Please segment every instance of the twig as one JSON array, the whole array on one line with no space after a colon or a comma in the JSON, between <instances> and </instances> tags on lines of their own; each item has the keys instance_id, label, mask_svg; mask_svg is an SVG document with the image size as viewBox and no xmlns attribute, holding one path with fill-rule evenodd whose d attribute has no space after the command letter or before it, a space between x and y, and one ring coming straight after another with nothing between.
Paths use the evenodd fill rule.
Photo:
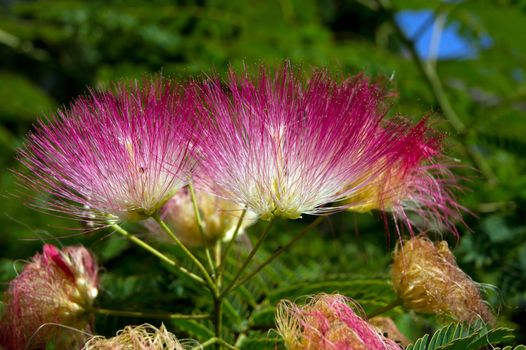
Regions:
<instances>
[{"instance_id":1,"label":"twig","mask_svg":"<svg viewBox=\"0 0 526 350\"><path fill-rule=\"evenodd\" d=\"M111 227L118 233L125 237L133 243L157 257L161 260L173 267L177 268L181 272L187 276L200 283L206 285L205 281L200 277L191 272L185 268L178 265L177 262L168 257L150 245L139 238L131 234L120 226L114 223Z\"/></svg>"}]
</instances>

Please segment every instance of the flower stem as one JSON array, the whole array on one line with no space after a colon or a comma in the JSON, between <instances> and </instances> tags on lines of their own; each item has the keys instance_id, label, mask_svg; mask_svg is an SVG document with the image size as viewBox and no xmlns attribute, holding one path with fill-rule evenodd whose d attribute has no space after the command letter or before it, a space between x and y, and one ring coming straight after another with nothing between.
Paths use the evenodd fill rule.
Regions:
<instances>
[{"instance_id":1,"label":"flower stem","mask_svg":"<svg viewBox=\"0 0 526 350\"><path fill-rule=\"evenodd\" d=\"M231 239L228 243L226 247L222 256L221 261L219 265L216 270L216 272L218 276L219 279L224 268L226 260L230 251L233 246L236 239L238 235L243 222L245 216L247 212L247 208L245 207L242 212L240 216L237 224L235 230Z\"/></svg>"},{"instance_id":2,"label":"flower stem","mask_svg":"<svg viewBox=\"0 0 526 350\"><path fill-rule=\"evenodd\" d=\"M89 308L88 312L99 315L114 316L118 316L134 318L141 318L164 319L176 320L181 319L209 319L211 315L207 314L195 314L191 315L174 313L156 312L126 311L128 310L117 310L102 308Z\"/></svg>"},{"instance_id":3,"label":"flower stem","mask_svg":"<svg viewBox=\"0 0 526 350\"><path fill-rule=\"evenodd\" d=\"M275 220L271 219L267 225L263 232L258 239L258 240L249 254L245 260L243 264L235 276L226 288L220 295L220 298L222 298L236 285L237 281L241 275L247 267L265 239L269 233L272 226Z\"/></svg>"},{"instance_id":4,"label":"flower stem","mask_svg":"<svg viewBox=\"0 0 526 350\"><path fill-rule=\"evenodd\" d=\"M215 277L216 284L219 290L221 286L221 275L218 270L218 267L221 266L222 262L222 244L221 240L217 240L215 244L214 249L214 260L216 273L214 277Z\"/></svg>"},{"instance_id":5,"label":"flower stem","mask_svg":"<svg viewBox=\"0 0 526 350\"><path fill-rule=\"evenodd\" d=\"M214 337L201 344L190 349L191 350L200 350L214 344L218 344L222 345L231 350L238 350L240 349L228 343L222 339L215 337Z\"/></svg>"},{"instance_id":6,"label":"flower stem","mask_svg":"<svg viewBox=\"0 0 526 350\"><path fill-rule=\"evenodd\" d=\"M152 216L161 227L175 242L182 250L185 254L198 268L202 273L206 283L214 295L218 294L217 288L208 271L192 252L187 248L171 230L166 224L159 216L157 213Z\"/></svg>"},{"instance_id":7,"label":"flower stem","mask_svg":"<svg viewBox=\"0 0 526 350\"><path fill-rule=\"evenodd\" d=\"M368 315L367 316L368 319L370 319L374 317L384 313L391 310L396 307L402 305L402 299L398 298L397 298L385 306L373 311Z\"/></svg>"},{"instance_id":8,"label":"flower stem","mask_svg":"<svg viewBox=\"0 0 526 350\"><path fill-rule=\"evenodd\" d=\"M200 214L199 209L195 192L192 182L188 182L188 187L190 194L194 212L194 214L199 233L202 241L205 246L205 254L212 273L216 274L215 273L215 269L210 252L209 248L206 244L206 239L204 230L204 226Z\"/></svg>"},{"instance_id":9,"label":"flower stem","mask_svg":"<svg viewBox=\"0 0 526 350\"><path fill-rule=\"evenodd\" d=\"M446 94L443 86L435 67L429 62L422 60L417 51L414 41L407 37L395 18L395 10L390 0L377 0L378 5L388 16L389 20L401 42L409 51L413 60L425 81L429 87L443 114L455 131L465 139L468 130L452 106ZM493 171L487 162L477 149L476 145L468 144L464 141L463 143L465 151L472 161L486 178L490 184L496 183L497 179ZM469 133L475 133L470 130Z\"/></svg>"},{"instance_id":10,"label":"flower stem","mask_svg":"<svg viewBox=\"0 0 526 350\"><path fill-rule=\"evenodd\" d=\"M278 249L269 257L261 264L254 270L245 277L235 284L231 289L236 289L244 283L249 280L262 270L265 267L284 252L288 249L300 239L303 237L324 220L324 217L318 217L308 226L297 234L286 244Z\"/></svg>"},{"instance_id":11,"label":"flower stem","mask_svg":"<svg viewBox=\"0 0 526 350\"><path fill-rule=\"evenodd\" d=\"M215 334L216 338L221 339L222 339L222 304L223 298L219 296L214 298L214 322ZM221 346L219 344L218 348L220 349Z\"/></svg>"},{"instance_id":12,"label":"flower stem","mask_svg":"<svg viewBox=\"0 0 526 350\"><path fill-rule=\"evenodd\" d=\"M179 266L174 260L168 257L144 241L137 237L131 234L126 230L120 226L116 224L112 224L111 227L118 233L125 237L133 243L152 254L171 266L176 268L185 275L202 284L206 284L204 280L200 277L189 271L183 267Z\"/></svg>"}]
</instances>

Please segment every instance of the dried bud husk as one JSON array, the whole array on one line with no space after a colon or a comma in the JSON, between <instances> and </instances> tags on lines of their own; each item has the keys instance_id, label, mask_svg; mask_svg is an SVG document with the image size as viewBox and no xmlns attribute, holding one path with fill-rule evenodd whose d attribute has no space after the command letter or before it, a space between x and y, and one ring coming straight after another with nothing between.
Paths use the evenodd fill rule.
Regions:
<instances>
[{"instance_id":1,"label":"dried bud husk","mask_svg":"<svg viewBox=\"0 0 526 350\"><path fill-rule=\"evenodd\" d=\"M448 247L447 242L442 241L435 244L425 237L418 236L404 242L395 249L392 271L392 279L394 287L406 308L423 313L432 313L449 316L459 321L472 322L479 319L489 323L494 323L494 317L486 303L482 298L478 287L475 282L458 267L454 256Z\"/></svg>"},{"instance_id":2,"label":"dried bud husk","mask_svg":"<svg viewBox=\"0 0 526 350\"><path fill-rule=\"evenodd\" d=\"M199 345L197 342L191 341L180 342L173 333L168 332L164 325L157 328L149 324L145 324L137 326L127 326L118 332L116 336L111 338L105 338L101 336L92 337L84 346L82 350L171 350L182 350L194 348Z\"/></svg>"}]
</instances>

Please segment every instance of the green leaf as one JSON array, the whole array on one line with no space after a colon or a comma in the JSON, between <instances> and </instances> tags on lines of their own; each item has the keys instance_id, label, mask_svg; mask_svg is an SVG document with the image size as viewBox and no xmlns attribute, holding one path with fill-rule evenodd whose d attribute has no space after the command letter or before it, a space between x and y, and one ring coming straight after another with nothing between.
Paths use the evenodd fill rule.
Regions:
<instances>
[{"instance_id":1,"label":"green leaf","mask_svg":"<svg viewBox=\"0 0 526 350\"><path fill-rule=\"evenodd\" d=\"M277 350L284 349L283 345L283 341L280 337L276 337L275 334L270 334L259 332L253 332L244 337L243 337L241 341L236 344L241 350L266 350L273 349Z\"/></svg>"},{"instance_id":2,"label":"green leaf","mask_svg":"<svg viewBox=\"0 0 526 350\"><path fill-rule=\"evenodd\" d=\"M428 341L430 335L426 335L407 347L406 350L477 350L482 347L489 345L494 345L506 340L513 338L513 330L508 328L501 327L497 328L489 329L481 323L477 322L471 326L460 323L452 323L436 331Z\"/></svg>"},{"instance_id":3,"label":"green leaf","mask_svg":"<svg viewBox=\"0 0 526 350\"><path fill-rule=\"evenodd\" d=\"M514 134L510 132L505 133L498 130L483 130L478 133L478 139L485 144L495 147L500 148L524 158L526 158L526 141L523 135L518 133Z\"/></svg>"},{"instance_id":4,"label":"green leaf","mask_svg":"<svg viewBox=\"0 0 526 350\"><path fill-rule=\"evenodd\" d=\"M172 320L172 326L181 331L188 333L189 337L195 338L201 340L206 340L214 337L213 331L207 327L202 323L195 320Z\"/></svg>"},{"instance_id":5,"label":"green leaf","mask_svg":"<svg viewBox=\"0 0 526 350\"><path fill-rule=\"evenodd\" d=\"M343 274L332 279L328 276L320 280L299 281L289 285L277 289L269 294L269 299L271 303L276 303L283 298L294 299L298 297L320 293L339 293L345 295L354 299L360 303L371 301L376 301L376 303L382 303L382 301L389 301L394 300L395 296L390 280L386 278L374 278L363 276L356 276Z\"/></svg>"},{"instance_id":6,"label":"green leaf","mask_svg":"<svg viewBox=\"0 0 526 350\"><path fill-rule=\"evenodd\" d=\"M103 263L115 258L119 257L130 245L129 241L117 235L110 235L104 242L104 244L100 250L98 250L98 256Z\"/></svg>"}]
</instances>

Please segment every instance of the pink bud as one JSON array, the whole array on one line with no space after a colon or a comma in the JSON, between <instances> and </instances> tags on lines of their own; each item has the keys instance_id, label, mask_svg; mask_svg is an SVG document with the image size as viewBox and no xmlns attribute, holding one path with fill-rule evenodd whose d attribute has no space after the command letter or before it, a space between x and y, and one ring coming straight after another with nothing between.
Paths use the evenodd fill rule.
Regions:
<instances>
[{"instance_id":1,"label":"pink bud","mask_svg":"<svg viewBox=\"0 0 526 350\"><path fill-rule=\"evenodd\" d=\"M384 337L380 331L356 314L351 306L356 304L344 296L336 294L332 295L321 294L311 298L305 306L299 306L287 300L283 300L277 305L276 320L278 333L283 337L287 350L402 350L402 348L391 340Z\"/></svg>"},{"instance_id":2,"label":"pink bud","mask_svg":"<svg viewBox=\"0 0 526 350\"><path fill-rule=\"evenodd\" d=\"M17 277L11 281L6 294L6 311L0 323L0 344L7 350L34 349L42 347L47 341L52 340L58 348L65 349L71 348L81 340L83 332L89 330L89 321L86 310L90 308L94 299L98 293L98 269L92 254L82 246L67 247L61 250L50 244L45 244L43 250L43 254L36 254ZM75 332L70 328L79 329Z\"/></svg>"}]
</instances>

